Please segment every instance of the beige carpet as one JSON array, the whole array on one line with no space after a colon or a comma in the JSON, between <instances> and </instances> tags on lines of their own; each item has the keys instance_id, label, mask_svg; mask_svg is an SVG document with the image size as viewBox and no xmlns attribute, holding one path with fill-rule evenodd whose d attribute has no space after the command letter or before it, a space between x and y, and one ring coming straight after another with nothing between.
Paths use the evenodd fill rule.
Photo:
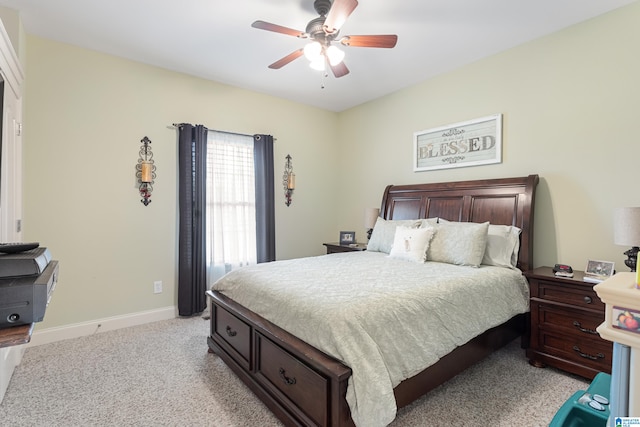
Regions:
<instances>
[{"instance_id":1,"label":"beige carpet","mask_svg":"<svg viewBox=\"0 0 640 427\"><path fill-rule=\"evenodd\" d=\"M36 347L28 348L21 364L16 370L0 408L0 426L277 426L281 425L259 400L243 385L217 356L207 353L208 322L198 317L164 321ZM587 388L588 382L553 369L537 369L528 364L517 340L502 350L400 411L392 426L546 426L562 403L577 390Z\"/></svg>"}]
</instances>

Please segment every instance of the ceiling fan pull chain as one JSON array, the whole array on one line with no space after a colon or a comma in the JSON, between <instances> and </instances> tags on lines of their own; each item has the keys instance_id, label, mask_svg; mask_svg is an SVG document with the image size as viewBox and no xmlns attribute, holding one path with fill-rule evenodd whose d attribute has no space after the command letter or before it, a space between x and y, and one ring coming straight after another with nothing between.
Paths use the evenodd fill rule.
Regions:
<instances>
[{"instance_id":1,"label":"ceiling fan pull chain","mask_svg":"<svg viewBox=\"0 0 640 427\"><path fill-rule=\"evenodd\" d=\"M322 72L321 77L321 83L320 88L323 89L325 88L325 83L327 79L328 75L328 73L326 70Z\"/></svg>"}]
</instances>

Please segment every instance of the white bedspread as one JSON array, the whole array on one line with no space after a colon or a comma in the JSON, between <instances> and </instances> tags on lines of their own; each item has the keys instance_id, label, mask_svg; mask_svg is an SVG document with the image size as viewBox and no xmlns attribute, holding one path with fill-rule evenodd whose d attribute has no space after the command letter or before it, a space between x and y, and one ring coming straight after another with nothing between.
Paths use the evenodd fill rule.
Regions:
<instances>
[{"instance_id":1,"label":"white bedspread","mask_svg":"<svg viewBox=\"0 0 640 427\"><path fill-rule=\"evenodd\" d=\"M214 284L214 288L310 344L342 361L352 369L346 397L356 426L385 426L395 418L396 410L393 388L403 380L412 376L438 361L443 356L486 330L503 323L515 315L528 311L528 287L520 271L488 266L477 268L431 262L421 264L389 258L385 253L364 251L280 261L242 268L231 272Z\"/></svg>"}]
</instances>

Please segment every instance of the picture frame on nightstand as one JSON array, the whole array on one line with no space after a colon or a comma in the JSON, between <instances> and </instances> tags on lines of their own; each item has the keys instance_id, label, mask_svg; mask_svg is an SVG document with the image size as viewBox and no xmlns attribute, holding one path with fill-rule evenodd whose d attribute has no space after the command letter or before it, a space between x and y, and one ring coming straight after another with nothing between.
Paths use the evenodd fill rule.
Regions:
<instances>
[{"instance_id":1,"label":"picture frame on nightstand","mask_svg":"<svg viewBox=\"0 0 640 427\"><path fill-rule=\"evenodd\" d=\"M614 267L615 263L614 262L595 260L589 260L585 269L584 281L591 283L599 283L611 277L615 272Z\"/></svg>"},{"instance_id":2,"label":"picture frame on nightstand","mask_svg":"<svg viewBox=\"0 0 640 427\"><path fill-rule=\"evenodd\" d=\"M340 245L349 245L354 244L356 243L355 232L353 231L340 231L340 240L339 238Z\"/></svg>"}]
</instances>

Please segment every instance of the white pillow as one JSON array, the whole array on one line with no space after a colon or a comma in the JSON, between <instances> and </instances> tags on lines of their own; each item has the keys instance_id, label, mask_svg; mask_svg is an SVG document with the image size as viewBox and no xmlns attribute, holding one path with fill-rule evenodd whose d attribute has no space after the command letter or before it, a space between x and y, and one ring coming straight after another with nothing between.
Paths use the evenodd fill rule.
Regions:
<instances>
[{"instance_id":1,"label":"white pillow","mask_svg":"<svg viewBox=\"0 0 640 427\"><path fill-rule=\"evenodd\" d=\"M482 264L487 265L499 266L509 268L516 268L519 250L520 242L519 238L521 231L518 227L502 225L495 225L491 224L488 229L487 244Z\"/></svg>"},{"instance_id":2,"label":"white pillow","mask_svg":"<svg viewBox=\"0 0 640 427\"><path fill-rule=\"evenodd\" d=\"M438 222L438 218L436 217L432 218L421 219L419 220L421 224L420 227L421 228L425 228L434 227L436 226Z\"/></svg>"},{"instance_id":3,"label":"white pillow","mask_svg":"<svg viewBox=\"0 0 640 427\"><path fill-rule=\"evenodd\" d=\"M447 263L459 265L465 265L477 267L481 264L486 247L489 222L482 223L460 222L442 222L437 225L435 234L430 244L427 254L427 260Z\"/></svg>"},{"instance_id":4,"label":"white pillow","mask_svg":"<svg viewBox=\"0 0 640 427\"><path fill-rule=\"evenodd\" d=\"M393 245L395 233L398 226L406 226L412 228L418 228L421 224L420 220L386 220L380 217L378 217L374 226L371 237L367 246L367 250L370 251L383 252L389 254Z\"/></svg>"},{"instance_id":5,"label":"white pillow","mask_svg":"<svg viewBox=\"0 0 640 427\"><path fill-rule=\"evenodd\" d=\"M388 257L401 259L421 263L426 262L426 253L430 242L433 237L435 232L435 228L411 228L402 226L398 226L396 229L393 245Z\"/></svg>"}]
</instances>

